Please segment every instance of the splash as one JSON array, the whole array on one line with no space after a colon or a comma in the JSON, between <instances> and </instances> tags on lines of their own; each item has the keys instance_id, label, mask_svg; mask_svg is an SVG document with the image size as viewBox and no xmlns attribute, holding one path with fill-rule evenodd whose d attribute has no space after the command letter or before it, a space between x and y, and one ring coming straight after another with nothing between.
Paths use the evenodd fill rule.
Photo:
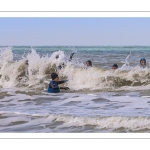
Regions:
<instances>
[{"instance_id":1,"label":"splash","mask_svg":"<svg viewBox=\"0 0 150 150\"><path fill-rule=\"evenodd\" d=\"M55 52L50 56L48 55L42 56L39 54L32 48L30 53L28 53L26 57L22 57L22 59L14 61L13 58L13 53L11 48L6 48L0 51L0 87L6 88L19 87L26 87L30 89L43 90L47 90L48 84L51 79L50 75L53 72L57 72L61 80L62 79L66 79L70 80L65 84L72 90L78 91L81 90L99 91L104 90L116 90L124 86L135 86L148 85L150 81L150 72L149 68L143 69L135 67L130 67L129 63L129 59L132 53L130 53L125 60L125 64L121 68L114 71L112 70L105 70L101 68L97 67L86 68L83 63L75 62L78 60L73 61L69 61L64 52L59 50ZM28 60L28 65L26 64L26 60Z\"/></svg>"},{"instance_id":2,"label":"splash","mask_svg":"<svg viewBox=\"0 0 150 150\"><path fill-rule=\"evenodd\" d=\"M143 130L150 129L149 124L150 126L150 118L148 117L124 117L120 116L112 117L77 117L61 115L54 115L52 113L49 117L51 120L60 121L66 122L60 127L69 127L70 125L73 126L79 126L92 125L96 127L94 128L105 129L109 129L116 130L121 129L127 132L132 131L138 131Z\"/></svg>"},{"instance_id":3,"label":"splash","mask_svg":"<svg viewBox=\"0 0 150 150\"><path fill-rule=\"evenodd\" d=\"M130 70L131 68L129 64L130 64L130 61L129 60L131 56L131 51L130 54L126 57L125 62L125 64L120 68L123 70Z\"/></svg>"}]
</instances>

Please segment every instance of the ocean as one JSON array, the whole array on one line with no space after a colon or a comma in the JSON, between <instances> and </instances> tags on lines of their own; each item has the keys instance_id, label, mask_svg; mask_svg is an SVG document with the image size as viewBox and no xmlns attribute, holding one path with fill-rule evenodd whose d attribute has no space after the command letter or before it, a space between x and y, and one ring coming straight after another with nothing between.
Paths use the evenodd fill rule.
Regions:
<instances>
[{"instance_id":1,"label":"ocean","mask_svg":"<svg viewBox=\"0 0 150 150\"><path fill-rule=\"evenodd\" d=\"M31 46L12 46L14 47L1 46L0 49L0 132L19 133L54 133L56 132L63 133L124 133L131 132L146 133L150 132L150 58L150 46ZM47 89L53 72L58 73L60 80L67 80L69 81L59 86L69 87L69 90L64 90L62 89L60 93L48 93ZM147 62L147 68L139 68L140 58L145 58ZM93 64L93 67L86 67L86 60L91 60ZM113 70L111 69L113 64L118 64L119 69ZM71 53L75 53L71 61L68 61ZM28 67L24 62L28 59Z\"/></svg>"}]
</instances>

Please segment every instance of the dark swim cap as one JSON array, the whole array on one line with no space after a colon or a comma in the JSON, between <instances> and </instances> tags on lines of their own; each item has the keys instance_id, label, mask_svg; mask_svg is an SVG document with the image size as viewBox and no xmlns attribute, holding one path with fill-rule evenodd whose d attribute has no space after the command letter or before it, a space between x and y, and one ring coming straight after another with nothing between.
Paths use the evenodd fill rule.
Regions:
<instances>
[{"instance_id":1,"label":"dark swim cap","mask_svg":"<svg viewBox=\"0 0 150 150\"><path fill-rule=\"evenodd\" d=\"M51 76L52 80L53 80L59 76L55 73L52 73Z\"/></svg>"},{"instance_id":2,"label":"dark swim cap","mask_svg":"<svg viewBox=\"0 0 150 150\"><path fill-rule=\"evenodd\" d=\"M59 54L58 56L57 54L55 58L58 59L59 58Z\"/></svg>"},{"instance_id":3,"label":"dark swim cap","mask_svg":"<svg viewBox=\"0 0 150 150\"><path fill-rule=\"evenodd\" d=\"M112 68L113 67L117 67L118 69L118 65L117 64L113 64Z\"/></svg>"},{"instance_id":4,"label":"dark swim cap","mask_svg":"<svg viewBox=\"0 0 150 150\"><path fill-rule=\"evenodd\" d=\"M92 67L92 61L90 60L89 59L86 63L88 62Z\"/></svg>"}]
</instances>

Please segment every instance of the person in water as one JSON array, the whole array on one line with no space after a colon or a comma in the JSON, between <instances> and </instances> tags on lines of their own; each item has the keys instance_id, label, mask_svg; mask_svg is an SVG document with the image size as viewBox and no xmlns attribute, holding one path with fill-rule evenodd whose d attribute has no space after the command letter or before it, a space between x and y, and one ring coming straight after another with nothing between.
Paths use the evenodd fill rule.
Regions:
<instances>
[{"instance_id":1,"label":"person in water","mask_svg":"<svg viewBox=\"0 0 150 150\"><path fill-rule=\"evenodd\" d=\"M145 58L141 58L140 61L140 67L143 68L147 68L146 63L146 59Z\"/></svg>"},{"instance_id":2,"label":"person in water","mask_svg":"<svg viewBox=\"0 0 150 150\"><path fill-rule=\"evenodd\" d=\"M67 82L68 80L59 81L59 78L57 74L56 73L52 73L51 76L52 79L49 84L48 91L50 93L59 93L61 88L62 89L68 90L70 88L66 87L61 87L60 89L59 84L61 84Z\"/></svg>"},{"instance_id":3,"label":"person in water","mask_svg":"<svg viewBox=\"0 0 150 150\"><path fill-rule=\"evenodd\" d=\"M27 65L29 65L28 60L26 60L25 63Z\"/></svg>"},{"instance_id":4,"label":"person in water","mask_svg":"<svg viewBox=\"0 0 150 150\"><path fill-rule=\"evenodd\" d=\"M90 60L89 59L86 63L87 68L88 67L92 67L92 61Z\"/></svg>"},{"instance_id":5,"label":"person in water","mask_svg":"<svg viewBox=\"0 0 150 150\"><path fill-rule=\"evenodd\" d=\"M58 66L58 70L59 68L60 70L65 67L65 63L63 62L62 64ZM72 61L73 55L76 53L71 53L70 58L69 56L69 61ZM59 57L59 55L57 55L56 58L57 60Z\"/></svg>"},{"instance_id":6,"label":"person in water","mask_svg":"<svg viewBox=\"0 0 150 150\"><path fill-rule=\"evenodd\" d=\"M76 53L71 53L69 60L70 61L72 61L73 55Z\"/></svg>"},{"instance_id":7,"label":"person in water","mask_svg":"<svg viewBox=\"0 0 150 150\"><path fill-rule=\"evenodd\" d=\"M117 68L118 70L118 65L117 64L113 64L112 67L112 69L116 70Z\"/></svg>"}]
</instances>

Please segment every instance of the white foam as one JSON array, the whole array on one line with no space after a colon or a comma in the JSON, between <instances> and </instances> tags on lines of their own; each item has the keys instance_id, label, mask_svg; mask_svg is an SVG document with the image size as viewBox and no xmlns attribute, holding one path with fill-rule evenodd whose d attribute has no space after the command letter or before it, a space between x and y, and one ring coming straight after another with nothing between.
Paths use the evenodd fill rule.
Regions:
<instances>
[{"instance_id":1,"label":"white foam","mask_svg":"<svg viewBox=\"0 0 150 150\"><path fill-rule=\"evenodd\" d=\"M61 125L57 125L56 127L58 132L59 130L60 129L66 127L74 127L72 126L79 127L83 127L87 125L95 126L92 128L103 129L120 130L125 130L126 132L133 131L137 131L150 129L150 118L148 117L142 117L134 116L136 117L128 116L125 117L121 116L104 116L90 117L72 116L68 115L46 114L40 115L42 114L27 114L19 113L19 116L15 116L11 113L12 114L7 114L9 116L9 120L8 118L4 119L1 119L0 125L1 125L1 128L0 129L4 129L2 126L4 126L6 130L12 127L6 125L11 125L11 123L21 121L27 122L21 125L22 128L36 125L36 126L39 125L45 128L45 124L49 124L53 123L57 121L61 121L64 123ZM14 129L21 126L16 124L14 128ZM30 118L32 117L37 117L33 120L34 119L31 120ZM2 112L4 113L9 113L7 112ZM4 114L4 115L5 116L6 114Z\"/></svg>"},{"instance_id":2,"label":"white foam","mask_svg":"<svg viewBox=\"0 0 150 150\"><path fill-rule=\"evenodd\" d=\"M34 49L31 49L31 53L28 53L27 57L15 62L13 60L13 54L11 48L6 48L5 50L1 50L0 55L1 59L0 60L0 74L1 76L0 81L0 85L4 88L22 87L26 87L34 89L47 89L50 78L50 74L57 71L59 75L60 79L65 79L63 78L70 80L64 85L69 87L72 90L91 90L89 91L96 90L120 90L116 87L122 87L127 86L132 89L135 84L143 85L149 83L149 79L150 69L146 68L147 69L142 69L138 67L129 67L129 57L130 55L126 57L125 64L131 69L125 69L121 68L114 71L112 70L105 70L101 68L95 67L86 68L83 63L79 63L69 62L66 57L63 51L58 51L54 52L51 56L46 55L41 57ZM60 70L57 67L63 63L65 63L65 67ZM26 58L30 64L26 68L25 62ZM26 70L28 68L28 77L27 75ZM59 55L59 58L55 58Z\"/></svg>"},{"instance_id":3,"label":"white foam","mask_svg":"<svg viewBox=\"0 0 150 150\"><path fill-rule=\"evenodd\" d=\"M75 117L71 116L55 115L51 115L48 117L56 121L62 121L66 123L58 128L68 126L66 127L74 126L78 126L93 125L97 127L95 128L106 129L113 129L113 130L121 128L125 128L127 130L133 130L133 131L146 129L150 129L150 118L146 117L120 117L122 116L114 117Z\"/></svg>"}]
</instances>

